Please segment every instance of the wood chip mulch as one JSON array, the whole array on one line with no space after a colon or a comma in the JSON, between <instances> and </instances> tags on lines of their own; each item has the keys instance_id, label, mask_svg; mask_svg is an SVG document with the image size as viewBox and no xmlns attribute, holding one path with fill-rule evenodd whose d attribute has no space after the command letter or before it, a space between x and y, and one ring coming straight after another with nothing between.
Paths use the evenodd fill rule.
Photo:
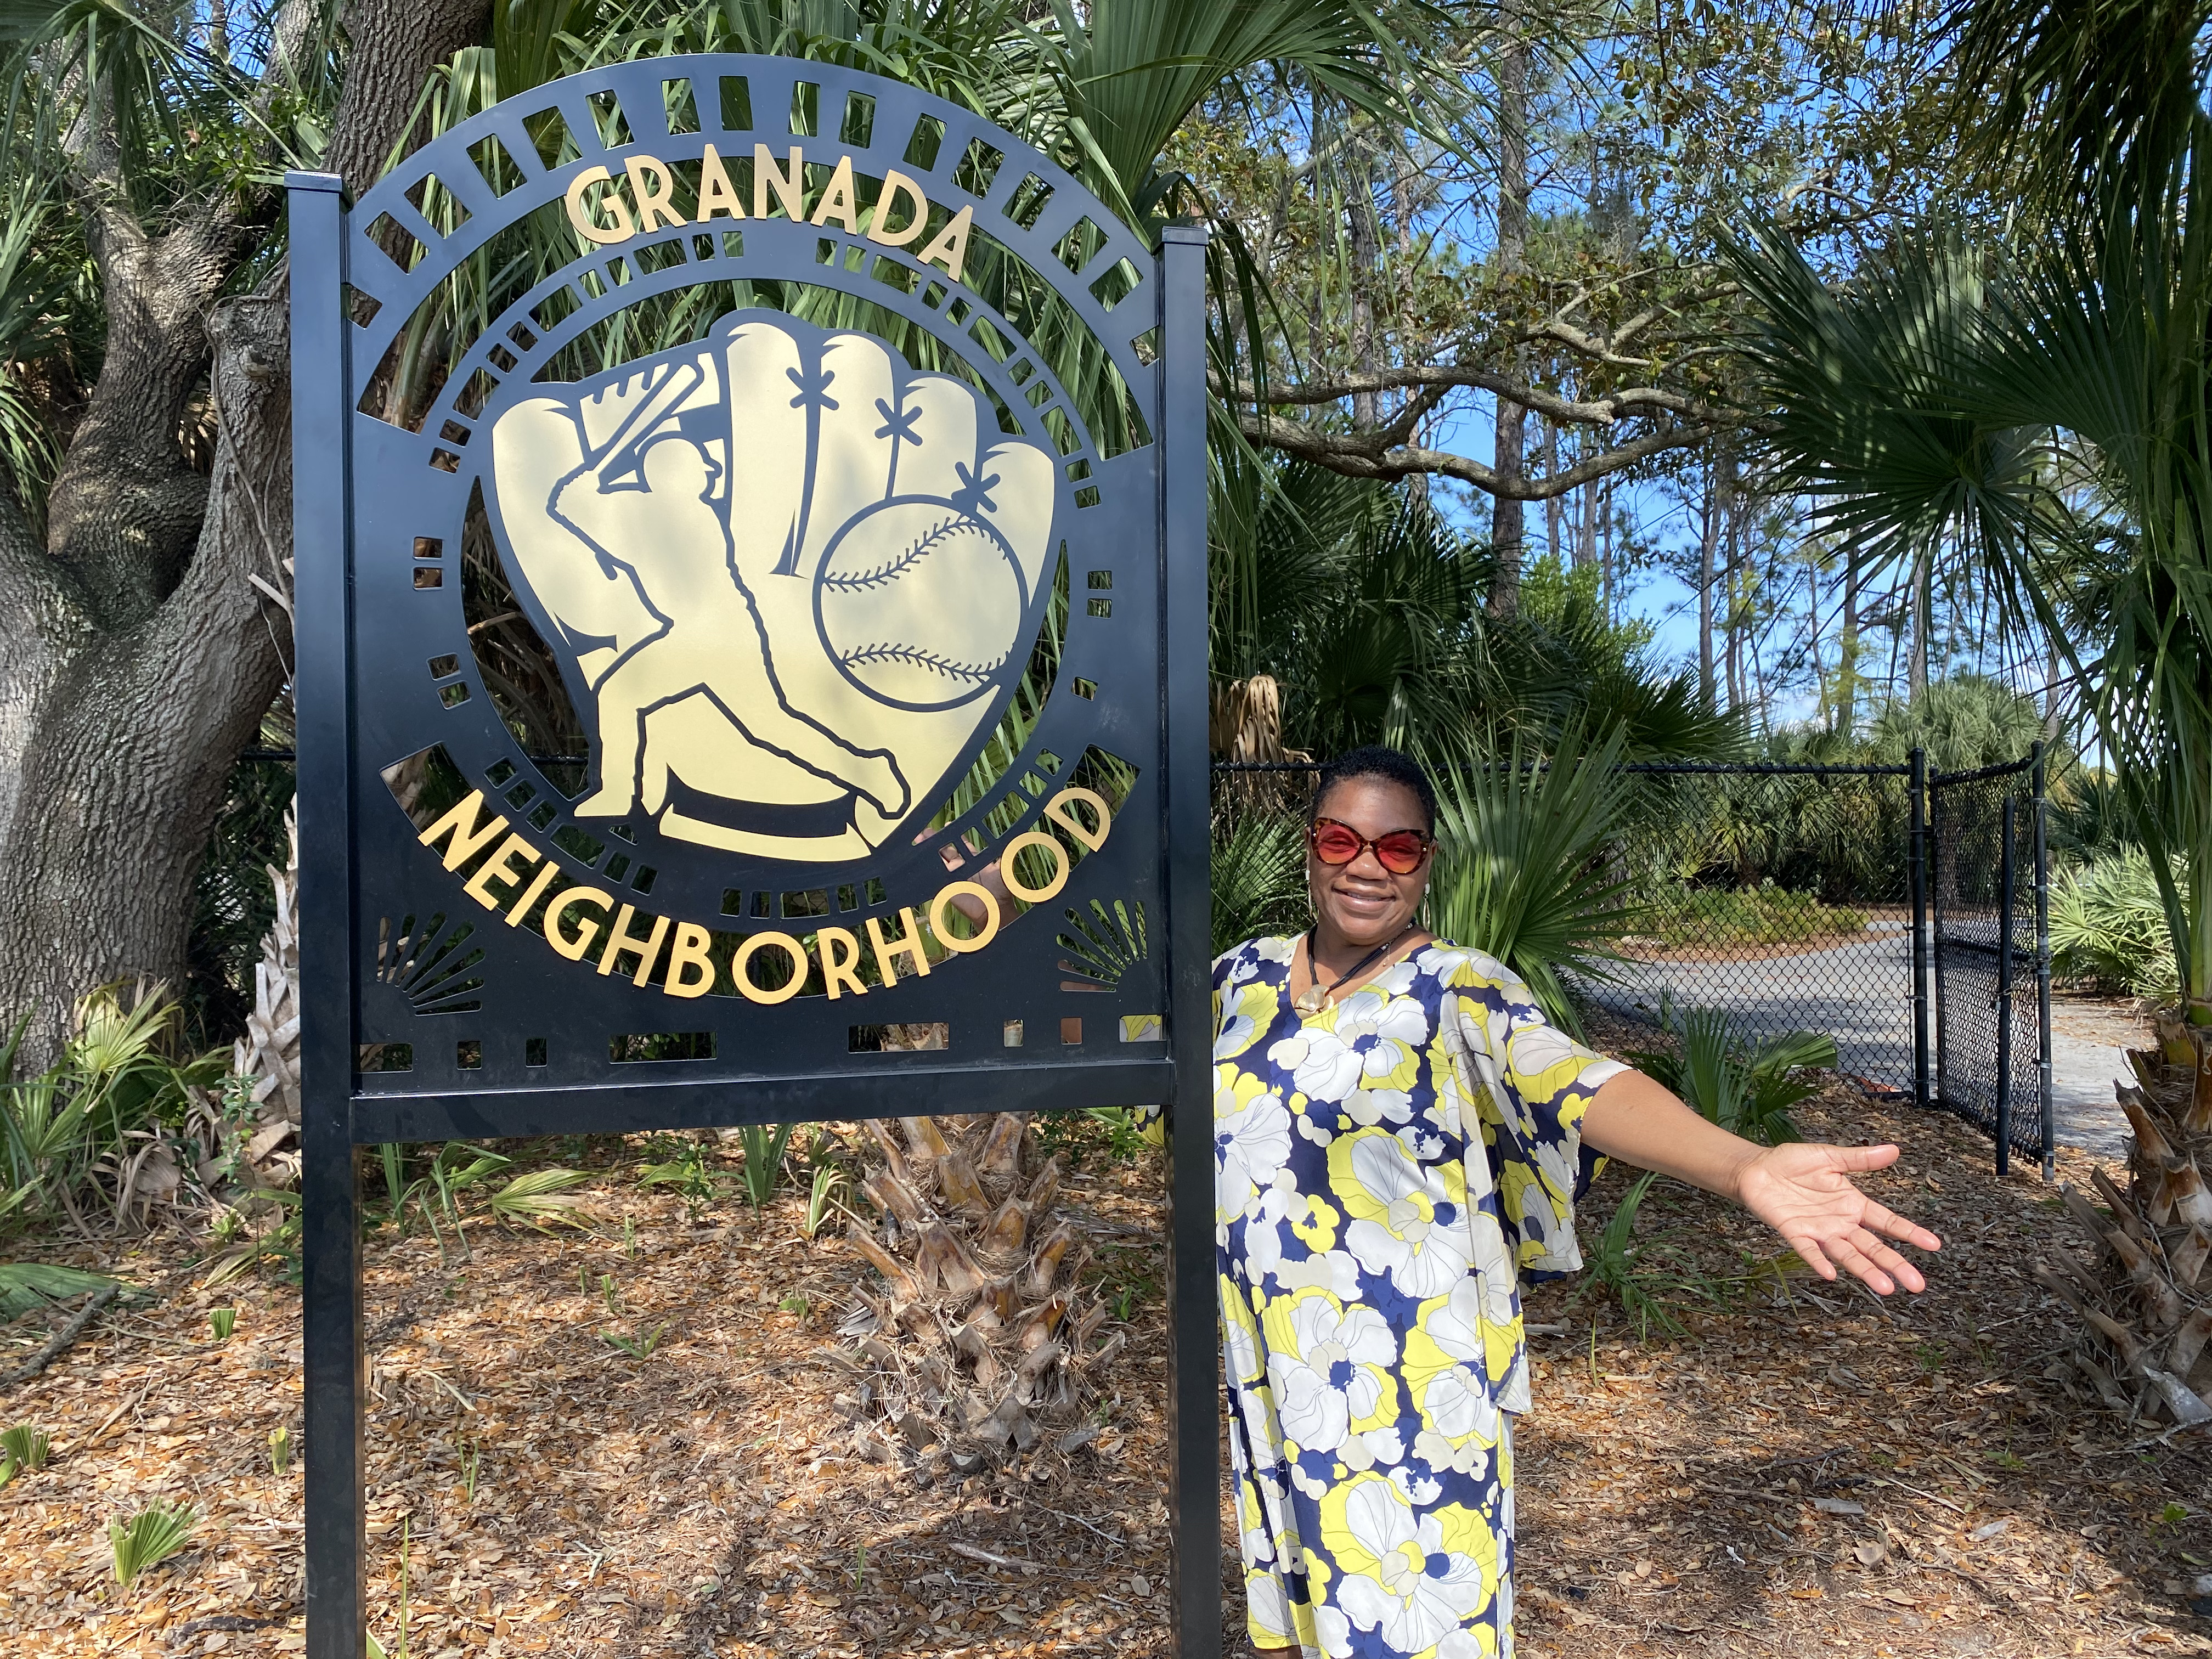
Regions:
<instances>
[{"instance_id":1,"label":"wood chip mulch","mask_svg":"<svg viewBox=\"0 0 2212 1659\"><path fill-rule=\"evenodd\" d=\"M1097 1254L1089 1273L1126 1315L1131 1340L1104 1435L1064 1463L919 1489L900 1471L854 1458L834 1329L862 1265L843 1243L801 1237L802 1198L787 1192L758 1218L732 1196L690 1219L678 1197L636 1186L642 1141L530 1147L530 1159L592 1168L599 1230L542 1234L471 1224L465 1261L417 1229L371 1233L366 1315L375 1389L368 1425L373 1629L397 1653L404 1539L406 1652L427 1659L521 1656L1168 1656L1160 1171L1087 1152L1066 1200ZM2072 1237L2055 1198L2032 1170L1996 1181L1985 1141L1947 1117L1879 1103L1841 1082L1802 1111L1808 1135L1901 1143L1906 1156L1874 1188L1945 1236L1928 1294L1889 1304L1802 1277L1738 1285L1718 1304L1678 1300L1684 1334L1639 1334L1619 1306L1559 1285L1530 1297L1538 1406L1519 1431L1520 1640L1528 1659L1591 1656L2212 1654L2212 1436L2166 1440L2070 1395L2055 1371L2068 1328L2027 1270ZM270 1432L301 1436L297 1292L277 1281L197 1289L205 1233L172 1230L114 1249L9 1249L114 1271L166 1294L110 1308L43 1376L0 1397L0 1427L30 1421L53 1435L52 1462L0 1489L0 1650L10 1655L283 1654L301 1649L299 1467L272 1472ZM1703 1196L1662 1186L1646 1205L1637 1237L1719 1279L1768 1252L1750 1227ZM159 1497L193 1502L203 1517L188 1547L123 1594L113 1587L105 1525ZM0 1328L0 1375L32 1354L67 1309ZM1627 1178L1608 1171L1588 1212L1601 1223ZM1241 1651L1242 1605L1228 1574L1224 1625ZM210 1308L238 1310L229 1341L211 1340ZM639 1341L661 1329L647 1358L618 1352L606 1333ZM2089 1160L2063 1153L2059 1177L2085 1185Z\"/></svg>"}]
</instances>

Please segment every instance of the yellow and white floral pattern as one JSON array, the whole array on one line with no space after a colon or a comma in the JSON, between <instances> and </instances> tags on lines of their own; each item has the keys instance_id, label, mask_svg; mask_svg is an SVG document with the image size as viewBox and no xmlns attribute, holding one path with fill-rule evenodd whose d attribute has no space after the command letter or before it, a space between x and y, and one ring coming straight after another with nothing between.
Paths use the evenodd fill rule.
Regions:
<instances>
[{"instance_id":1,"label":"yellow and white floral pattern","mask_svg":"<svg viewBox=\"0 0 2212 1659\"><path fill-rule=\"evenodd\" d=\"M1252 1640L1262 1646L1297 1646L1306 1659L1498 1659L1512 1652L1510 1414L1529 1406L1519 1283L1578 1268L1572 1207L1595 1167L1580 1146L1580 1117L1599 1085L1620 1070L1548 1026L1526 987L1492 957L1442 943L1428 945L1332 1007L1301 1018L1286 992L1294 940L1268 938L1241 945L1216 962L1216 1225L1232 1452Z\"/></svg>"}]
</instances>

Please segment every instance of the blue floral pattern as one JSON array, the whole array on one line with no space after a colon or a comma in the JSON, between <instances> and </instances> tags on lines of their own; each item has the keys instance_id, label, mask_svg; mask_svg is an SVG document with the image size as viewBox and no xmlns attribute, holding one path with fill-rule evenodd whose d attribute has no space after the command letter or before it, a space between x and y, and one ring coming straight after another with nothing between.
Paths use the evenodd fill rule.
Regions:
<instances>
[{"instance_id":1,"label":"blue floral pattern","mask_svg":"<svg viewBox=\"0 0 2212 1659\"><path fill-rule=\"evenodd\" d=\"M1546 1022L1526 987L1493 958L1438 941L1325 1009L1302 1018L1286 990L1294 940L1267 937L1233 949L1214 964L1216 1235L1232 1452L1252 1640L1322 1659L1468 1659L1511 1653L1512 1414L1530 1404L1518 1285L1579 1267L1572 1209L1595 1166L1580 1148L1580 1120L1590 1097L1621 1067L1574 1043Z\"/></svg>"}]
</instances>

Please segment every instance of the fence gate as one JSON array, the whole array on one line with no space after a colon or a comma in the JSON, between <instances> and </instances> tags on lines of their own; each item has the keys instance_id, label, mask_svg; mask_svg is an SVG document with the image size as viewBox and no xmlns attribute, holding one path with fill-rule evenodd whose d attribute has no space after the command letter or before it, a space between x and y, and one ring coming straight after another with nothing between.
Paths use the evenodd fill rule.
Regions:
<instances>
[{"instance_id":1,"label":"fence gate","mask_svg":"<svg viewBox=\"0 0 2212 1659\"><path fill-rule=\"evenodd\" d=\"M1932 775L1929 781L1929 873L1936 1021L1935 1101L1984 1132L1995 1142L1997 1172L2006 1174L2013 1150L2038 1156L2047 1179L2055 1152L2051 1090L2047 868L2043 747L2039 743L2027 759L1968 772Z\"/></svg>"}]
</instances>

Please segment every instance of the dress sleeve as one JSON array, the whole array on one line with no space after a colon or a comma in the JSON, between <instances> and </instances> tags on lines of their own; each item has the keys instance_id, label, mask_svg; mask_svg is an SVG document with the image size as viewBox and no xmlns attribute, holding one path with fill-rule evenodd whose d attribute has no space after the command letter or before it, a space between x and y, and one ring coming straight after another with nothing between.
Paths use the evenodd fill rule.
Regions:
<instances>
[{"instance_id":1,"label":"dress sleeve","mask_svg":"<svg viewBox=\"0 0 2212 1659\"><path fill-rule=\"evenodd\" d=\"M1582 1121L1589 1103L1605 1082L1627 1068L1576 1042L1547 1021L1528 986L1492 957L1470 951L1451 981L1469 1094L1479 1117L1504 1229L1522 1280L1532 1282L1576 1272L1583 1264L1574 1224L1574 1208L1603 1161L1581 1144Z\"/></svg>"}]
</instances>

